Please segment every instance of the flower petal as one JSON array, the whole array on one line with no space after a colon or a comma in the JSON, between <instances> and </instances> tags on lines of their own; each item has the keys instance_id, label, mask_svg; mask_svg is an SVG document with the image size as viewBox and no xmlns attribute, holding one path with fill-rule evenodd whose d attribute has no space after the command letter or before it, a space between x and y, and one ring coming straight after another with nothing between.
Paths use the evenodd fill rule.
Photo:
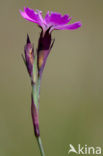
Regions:
<instances>
[{"instance_id":1,"label":"flower petal","mask_svg":"<svg viewBox=\"0 0 103 156\"><path fill-rule=\"evenodd\" d=\"M65 25L59 25L54 27L53 29L60 30L73 30L78 28L82 26L81 22L74 22L76 23Z\"/></svg>"},{"instance_id":2,"label":"flower petal","mask_svg":"<svg viewBox=\"0 0 103 156\"><path fill-rule=\"evenodd\" d=\"M30 21L34 23L36 23L41 26L42 26L43 22L41 21L43 20L42 16L39 16L39 14L33 10L29 8L24 8L24 11L19 10L21 11L20 12L23 18L25 18L25 19ZM40 17L41 17L41 18L40 19Z\"/></svg>"},{"instance_id":3,"label":"flower petal","mask_svg":"<svg viewBox=\"0 0 103 156\"><path fill-rule=\"evenodd\" d=\"M71 19L71 17L70 19L68 14L66 14L63 16L59 13L53 12L52 11L50 16L49 12L50 11L48 11L45 17L45 22L50 25L63 25L68 23Z\"/></svg>"},{"instance_id":4,"label":"flower petal","mask_svg":"<svg viewBox=\"0 0 103 156\"><path fill-rule=\"evenodd\" d=\"M28 16L25 12L20 10L20 13L23 18L29 21L34 22L36 22Z\"/></svg>"},{"instance_id":5,"label":"flower petal","mask_svg":"<svg viewBox=\"0 0 103 156\"><path fill-rule=\"evenodd\" d=\"M36 9L40 22L44 24L45 22L42 16L42 11L41 11L37 9L37 11Z\"/></svg>"},{"instance_id":6,"label":"flower petal","mask_svg":"<svg viewBox=\"0 0 103 156\"><path fill-rule=\"evenodd\" d=\"M46 14L44 19L47 24L49 21L50 15L49 14L49 10Z\"/></svg>"},{"instance_id":7,"label":"flower petal","mask_svg":"<svg viewBox=\"0 0 103 156\"><path fill-rule=\"evenodd\" d=\"M27 8L25 8L25 11L28 16L35 21L41 22L40 21L37 11L36 13L33 9Z\"/></svg>"},{"instance_id":8,"label":"flower petal","mask_svg":"<svg viewBox=\"0 0 103 156\"><path fill-rule=\"evenodd\" d=\"M80 22L76 22L72 24L68 24L70 21L72 17L68 17L70 16L67 14L66 14L62 16L60 13L54 12L49 13L49 10L46 14L45 18L43 19L42 15L42 11L38 10L34 11L33 9L28 8L24 8L24 11L21 11L20 9L20 15L21 13L22 17L29 21L34 22L32 23L37 23L42 29L43 30L43 34L45 34L45 33L49 28L49 33L51 33L53 29L54 30L73 30L78 28L81 27L81 23Z\"/></svg>"}]
</instances>

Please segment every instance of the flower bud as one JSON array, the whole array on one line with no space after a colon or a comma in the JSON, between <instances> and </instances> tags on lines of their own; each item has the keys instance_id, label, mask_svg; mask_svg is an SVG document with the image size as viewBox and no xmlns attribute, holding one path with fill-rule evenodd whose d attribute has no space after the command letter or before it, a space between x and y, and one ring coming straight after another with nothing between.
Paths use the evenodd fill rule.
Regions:
<instances>
[{"instance_id":1,"label":"flower bud","mask_svg":"<svg viewBox=\"0 0 103 156\"><path fill-rule=\"evenodd\" d=\"M32 77L33 69L34 55L34 47L31 43L28 35L27 36L27 42L24 48L25 56L25 61L27 69L29 73L30 77Z\"/></svg>"}]
</instances>

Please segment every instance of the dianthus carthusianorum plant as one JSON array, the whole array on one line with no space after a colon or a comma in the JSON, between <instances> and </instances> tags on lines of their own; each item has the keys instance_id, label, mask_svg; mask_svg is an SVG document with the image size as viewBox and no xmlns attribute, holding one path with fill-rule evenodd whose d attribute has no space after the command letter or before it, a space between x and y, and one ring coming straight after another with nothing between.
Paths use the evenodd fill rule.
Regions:
<instances>
[{"instance_id":1,"label":"dianthus carthusianorum plant","mask_svg":"<svg viewBox=\"0 0 103 156\"><path fill-rule=\"evenodd\" d=\"M34 49L33 45L30 40L29 35L27 35L27 40L26 44L24 48L24 52L25 56L23 54L22 56L26 66L28 72L31 80L32 91L31 98L31 112L34 130L35 135L37 140L41 155L41 156L45 156L44 150L42 144L40 136L39 123L39 119L38 115L39 111L39 106L40 90L40 86L42 75L46 62L48 56L53 46L54 42L54 40L52 40L51 34L53 30L73 30L78 28L81 27L81 23L80 22L76 22L72 24L67 24L70 22L71 18L68 14L66 14L63 16L59 13L53 12L49 13L49 10L46 14L44 19L42 16L42 12L38 10L35 11L29 8L24 8L24 11L20 11L21 16L25 19L29 21L37 24L41 29L41 31L38 43L38 47L36 51L34 53Z\"/></svg>"}]
</instances>

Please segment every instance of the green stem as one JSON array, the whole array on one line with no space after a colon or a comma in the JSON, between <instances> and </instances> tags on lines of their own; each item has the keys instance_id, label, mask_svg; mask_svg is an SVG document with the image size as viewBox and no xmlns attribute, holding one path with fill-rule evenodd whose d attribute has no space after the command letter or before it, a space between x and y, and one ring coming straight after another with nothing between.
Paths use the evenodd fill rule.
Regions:
<instances>
[{"instance_id":1,"label":"green stem","mask_svg":"<svg viewBox=\"0 0 103 156\"><path fill-rule=\"evenodd\" d=\"M45 156L45 155L42 143L40 136L38 137L37 138L38 145L40 150L41 156Z\"/></svg>"}]
</instances>

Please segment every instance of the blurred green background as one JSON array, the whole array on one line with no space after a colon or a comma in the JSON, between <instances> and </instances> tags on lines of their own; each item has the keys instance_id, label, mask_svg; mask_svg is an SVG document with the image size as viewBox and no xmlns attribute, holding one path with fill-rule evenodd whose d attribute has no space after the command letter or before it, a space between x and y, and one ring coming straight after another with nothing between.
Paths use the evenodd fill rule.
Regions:
<instances>
[{"instance_id":1,"label":"blurred green background","mask_svg":"<svg viewBox=\"0 0 103 156\"><path fill-rule=\"evenodd\" d=\"M30 111L31 97L31 90L30 81L23 61L20 54L24 52L23 51L27 33L29 33L31 39L34 44L36 50L40 29L35 24L28 22L21 17L19 13L19 9L23 9L24 5L34 9L41 9L45 15L47 10L70 14L73 17L71 22L81 21L83 25L80 29L73 31L56 31L52 33L52 37L55 38L55 44L49 56L43 75L41 88L40 107L40 123L41 135L45 150L46 156L68 156L69 144L73 144L76 148L78 144L92 146L101 146L103 151L103 0L59 0L61 1L54 0L50 1L46 0L32 0L28 1L24 0L20 1L14 0L4 0L0 2L0 75L0 156L40 156L38 147L34 135ZM73 156L72 152L70 155Z\"/></svg>"}]
</instances>

